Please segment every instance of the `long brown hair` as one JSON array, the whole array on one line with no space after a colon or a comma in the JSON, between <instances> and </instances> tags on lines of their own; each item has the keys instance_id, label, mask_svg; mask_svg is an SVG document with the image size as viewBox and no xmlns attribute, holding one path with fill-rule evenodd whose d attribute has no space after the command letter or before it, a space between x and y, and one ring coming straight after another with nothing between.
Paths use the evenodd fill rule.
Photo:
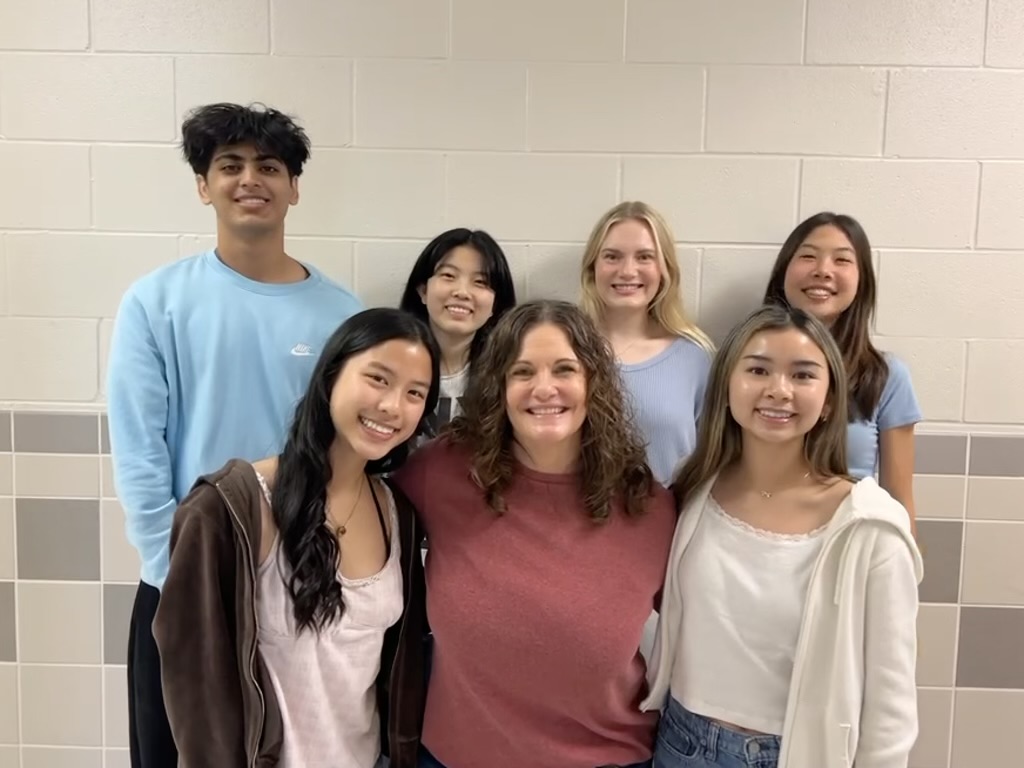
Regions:
<instances>
[{"instance_id":1,"label":"long brown hair","mask_svg":"<svg viewBox=\"0 0 1024 768\"><path fill-rule=\"evenodd\" d=\"M595 282L595 264L609 230L622 221L635 220L645 225L651 232L663 277L658 290L648 308L648 314L662 329L672 335L688 338L710 353L714 350L711 340L686 313L681 296L681 271L676 253L673 234L665 218L648 204L638 201L627 201L618 204L605 213L594 226L584 250L581 267L581 296L580 305L591 318L600 323L605 306L597 293Z\"/></svg>"},{"instance_id":2,"label":"long brown hair","mask_svg":"<svg viewBox=\"0 0 1024 768\"><path fill-rule=\"evenodd\" d=\"M782 305L769 305L756 310L730 332L712 364L701 417L699 421L696 447L676 477L672 489L681 508L700 487L722 470L739 460L742 452L742 431L729 410L729 382L748 343L757 333L794 328L809 337L823 351L828 369L829 379L826 406L831 414L844 414L847 409L847 391L848 383L842 358L835 340L822 323L801 310ZM813 474L818 478L848 477L846 453L847 423L845 418L823 418L804 436L804 454Z\"/></svg>"},{"instance_id":3,"label":"long brown hair","mask_svg":"<svg viewBox=\"0 0 1024 768\"><path fill-rule=\"evenodd\" d=\"M854 248L858 272L858 289L851 305L833 323L831 331L841 351L849 381L849 419L869 419L878 405L889 374L889 367L883 355L871 342L869 333L876 302L877 289L870 242L862 226L851 216L829 212L820 212L800 223L791 233L782 246L772 270L763 302L789 306L784 287L787 269L796 252L810 234L819 227L830 225L840 229Z\"/></svg>"},{"instance_id":4,"label":"long brown hair","mask_svg":"<svg viewBox=\"0 0 1024 768\"><path fill-rule=\"evenodd\" d=\"M510 310L496 324L472 368L460 413L442 433L473 451L472 472L490 508L500 514L505 508L502 495L512 483L516 462L512 454L513 434L506 407L506 378L519 353L524 336L537 325L550 324L565 332L586 376L586 415L582 428L579 468L579 486L586 512L595 521L607 520L616 501L621 501L628 516L642 515L656 483L647 464L644 445L629 416L616 364L609 345L592 321L575 305L560 301L529 301Z\"/></svg>"}]
</instances>

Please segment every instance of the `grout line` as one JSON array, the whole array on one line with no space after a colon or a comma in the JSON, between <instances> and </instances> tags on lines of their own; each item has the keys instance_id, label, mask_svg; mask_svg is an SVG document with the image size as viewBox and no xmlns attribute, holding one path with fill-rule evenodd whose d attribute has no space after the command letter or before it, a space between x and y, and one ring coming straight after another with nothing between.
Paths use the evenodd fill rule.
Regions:
<instances>
[{"instance_id":1,"label":"grout line","mask_svg":"<svg viewBox=\"0 0 1024 768\"><path fill-rule=\"evenodd\" d=\"M629 0L624 0L623 5L623 27L621 53L621 61L626 63L627 59L628 24Z\"/></svg>"},{"instance_id":2,"label":"grout line","mask_svg":"<svg viewBox=\"0 0 1024 768\"><path fill-rule=\"evenodd\" d=\"M984 19L983 45L982 52L982 60L980 65L983 69L987 67L988 53L988 38L991 13L991 0L986 0Z\"/></svg>"},{"instance_id":3,"label":"grout line","mask_svg":"<svg viewBox=\"0 0 1024 768\"><path fill-rule=\"evenodd\" d=\"M448 14L448 25L446 47L446 54L445 58L450 61L453 57L453 44L454 22L454 0L448 0L447 6Z\"/></svg>"},{"instance_id":4,"label":"grout line","mask_svg":"<svg viewBox=\"0 0 1024 768\"><path fill-rule=\"evenodd\" d=\"M802 12L801 43L800 65L806 65L808 40L808 34L809 0L804 0Z\"/></svg>"},{"instance_id":5,"label":"grout line","mask_svg":"<svg viewBox=\"0 0 1024 768\"><path fill-rule=\"evenodd\" d=\"M707 145L708 111L710 79L710 67L705 65L702 69L702 104L700 144L700 153L705 153Z\"/></svg>"},{"instance_id":6,"label":"grout line","mask_svg":"<svg viewBox=\"0 0 1024 768\"><path fill-rule=\"evenodd\" d=\"M886 68L885 73L885 82L882 117L880 150L882 158L886 157L887 134L888 126L889 108L891 96L891 84L892 70Z\"/></svg>"},{"instance_id":7,"label":"grout line","mask_svg":"<svg viewBox=\"0 0 1024 768\"><path fill-rule=\"evenodd\" d=\"M976 203L974 213L974 222L971 245L976 252L979 248L979 241L981 217L982 197L982 189L984 170L984 164L980 159L977 163L978 167L976 193Z\"/></svg>"}]
</instances>

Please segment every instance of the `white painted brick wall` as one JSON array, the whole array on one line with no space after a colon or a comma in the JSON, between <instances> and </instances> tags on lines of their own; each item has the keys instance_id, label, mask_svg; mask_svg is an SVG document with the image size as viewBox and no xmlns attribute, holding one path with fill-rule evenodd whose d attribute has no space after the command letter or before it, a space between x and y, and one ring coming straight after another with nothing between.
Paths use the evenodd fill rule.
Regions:
<instances>
[{"instance_id":1,"label":"white painted brick wall","mask_svg":"<svg viewBox=\"0 0 1024 768\"><path fill-rule=\"evenodd\" d=\"M38 0L30 4L0 3L0 353L0 402L99 403L113 313L123 287L155 266L209 246L214 228L212 211L198 202L193 178L175 145L185 110L213 100L263 101L299 115L315 143L298 204L290 213L288 248L352 287L370 304L394 303L417 249L446 226L486 227L506 245L521 295L576 298L580 249L597 215L620 198L644 198L665 212L680 244L686 302L718 338L759 297L777 246L800 217L831 207L860 217L879 251L880 288L876 341L908 361L929 421L1024 426L1020 392L1024 385L1024 27L1024 3L1016 0L558 0L184 0L156 4L125 0Z\"/></svg>"}]
</instances>

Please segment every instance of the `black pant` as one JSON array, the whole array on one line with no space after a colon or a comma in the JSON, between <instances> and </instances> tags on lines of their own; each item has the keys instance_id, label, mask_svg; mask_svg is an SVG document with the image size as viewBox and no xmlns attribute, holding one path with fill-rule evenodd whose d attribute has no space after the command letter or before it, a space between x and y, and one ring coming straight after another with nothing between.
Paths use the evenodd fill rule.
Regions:
<instances>
[{"instance_id":1,"label":"black pant","mask_svg":"<svg viewBox=\"0 0 1024 768\"><path fill-rule=\"evenodd\" d=\"M130 754L132 768L177 768L177 752L170 729L163 698L159 652L151 629L161 594L155 587L140 582L133 608L128 641L128 675Z\"/></svg>"}]
</instances>

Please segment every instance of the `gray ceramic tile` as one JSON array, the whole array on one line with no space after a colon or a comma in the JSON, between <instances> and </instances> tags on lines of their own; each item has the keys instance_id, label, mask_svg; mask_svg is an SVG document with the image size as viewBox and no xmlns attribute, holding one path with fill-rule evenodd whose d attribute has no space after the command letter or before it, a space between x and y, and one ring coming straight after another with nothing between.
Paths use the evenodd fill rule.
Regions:
<instances>
[{"instance_id":1,"label":"gray ceramic tile","mask_svg":"<svg viewBox=\"0 0 1024 768\"><path fill-rule=\"evenodd\" d=\"M932 603L957 603L959 595L960 568L963 533L963 523L956 521L919 520L917 526L917 539L924 558L924 578L920 586L919 593L921 602Z\"/></svg>"},{"instance_id":2,"label":"gray ceramic tile","mask_svg":"<svg viewBox=\"0 0 1024 768\"><path fill-rule=\"evenodd\" d=\"M103 589L104 609L104 662L108 664L127 664L127 644L129 627L137 586L133 585L114 585L106 584Z\"/></svg>"},{"instance_id":3,"label":"gray ceramic tile","mask_svg":"<svg viewBox=\"0 0 1024 768\"><path fill-rule=\"evenodd\" d=\"M97 414L23 413L15 412L13 417L14 435L14 447L17 452L58 453L73 454L96 454L100 451L99 428L99 420Z\"/></svg>"},{"instance_id":4,"label":"gray ceramic tile","mask_svg":"<svg viewBox=\"0 0 1024 768\"><path fill-rule=\"evenodd\" d=\"M101 454L111 454L108 419L106 413L100 416L100 428Z\"/></svg>"},{"instance_id":5,"label":"gray ceramic tile","mask_svg":"<svg viewBox=\"0 0 1024 768\"><path fill-rule=\"evenodd\" d=\"M1024 691L994 691L959 690L955 695L955 709L951 768L1010 768L1021 765L1021 725L1024 721Z\"/></svg>"},{"instance_id":6,"label":"gray ceramic tile","mask_svg":"<svg viewBox=\"0 0 1024 768\"><path fill-rule=\"evenodd\" d=\"M1024 436L973 436L971 440L970 475L981 476L1024 477Z\"/></svg>"},{"instance_id":7,"label":"gray ceramic tile","mask_svg":"<svg viewBox=\"0 0 1024 768\"><path fill-rule=\"evenodd\" d=\"M0 411L0 452L12 452L11 416L10 412L4 411Z\"/></svg>"},{"instance_id":8,"label":"gray ceramic tile","mask_svg":"<svg viewBox=\"0 0 1024 768\"><path fill-rule=\"evenodd\" d=\"M17 498L15 504L17 538L18 578L33 580L78 580L97 581L100 577L99 500L37 499Z\"/></svg>"},{"instance_id":9,"label":"gray ceramic tile","mask_svg":"<svg viewBox=\"0 0 1024 768\"><path fill-rule=\"evenodd\" d=\"M920 434L915 437L915 474L960 475L966 474L967 435L948 435Z\"/></svg>"},{"instance_id":10,"label":"gray ceramic tile","mask_svg":"<svg viewBox=\"0 0 1024 768\"><path fill-rule=\"evenodd\" d=\"M1024 689L1024 609L1018 608L965 607L961 609L959 646L956 683L958 687L971 688Z\"/></svg>"},{"instance_id":11,"label":"gray ceramic tile","mask_svg":"<svg viewBox=\"0 0 1024 768\"><path fill-rule=\"evenodd\" d=\"M13 498L0 498L0 580L8 579L13 580L15 576L15 552L13 506Z\"/></svg>"},{"instance_id":12,"label":"gray ceramic tile","mask_svg":"<svg viewBox=\"0 0 1024 768\"><path fill-rule=\"evenodd\" d=\"M16 619L15 594L15 586L13 582L0 582L0 662L17 662L16 643L17 626Z\"/></svg>"}]
</instances>

